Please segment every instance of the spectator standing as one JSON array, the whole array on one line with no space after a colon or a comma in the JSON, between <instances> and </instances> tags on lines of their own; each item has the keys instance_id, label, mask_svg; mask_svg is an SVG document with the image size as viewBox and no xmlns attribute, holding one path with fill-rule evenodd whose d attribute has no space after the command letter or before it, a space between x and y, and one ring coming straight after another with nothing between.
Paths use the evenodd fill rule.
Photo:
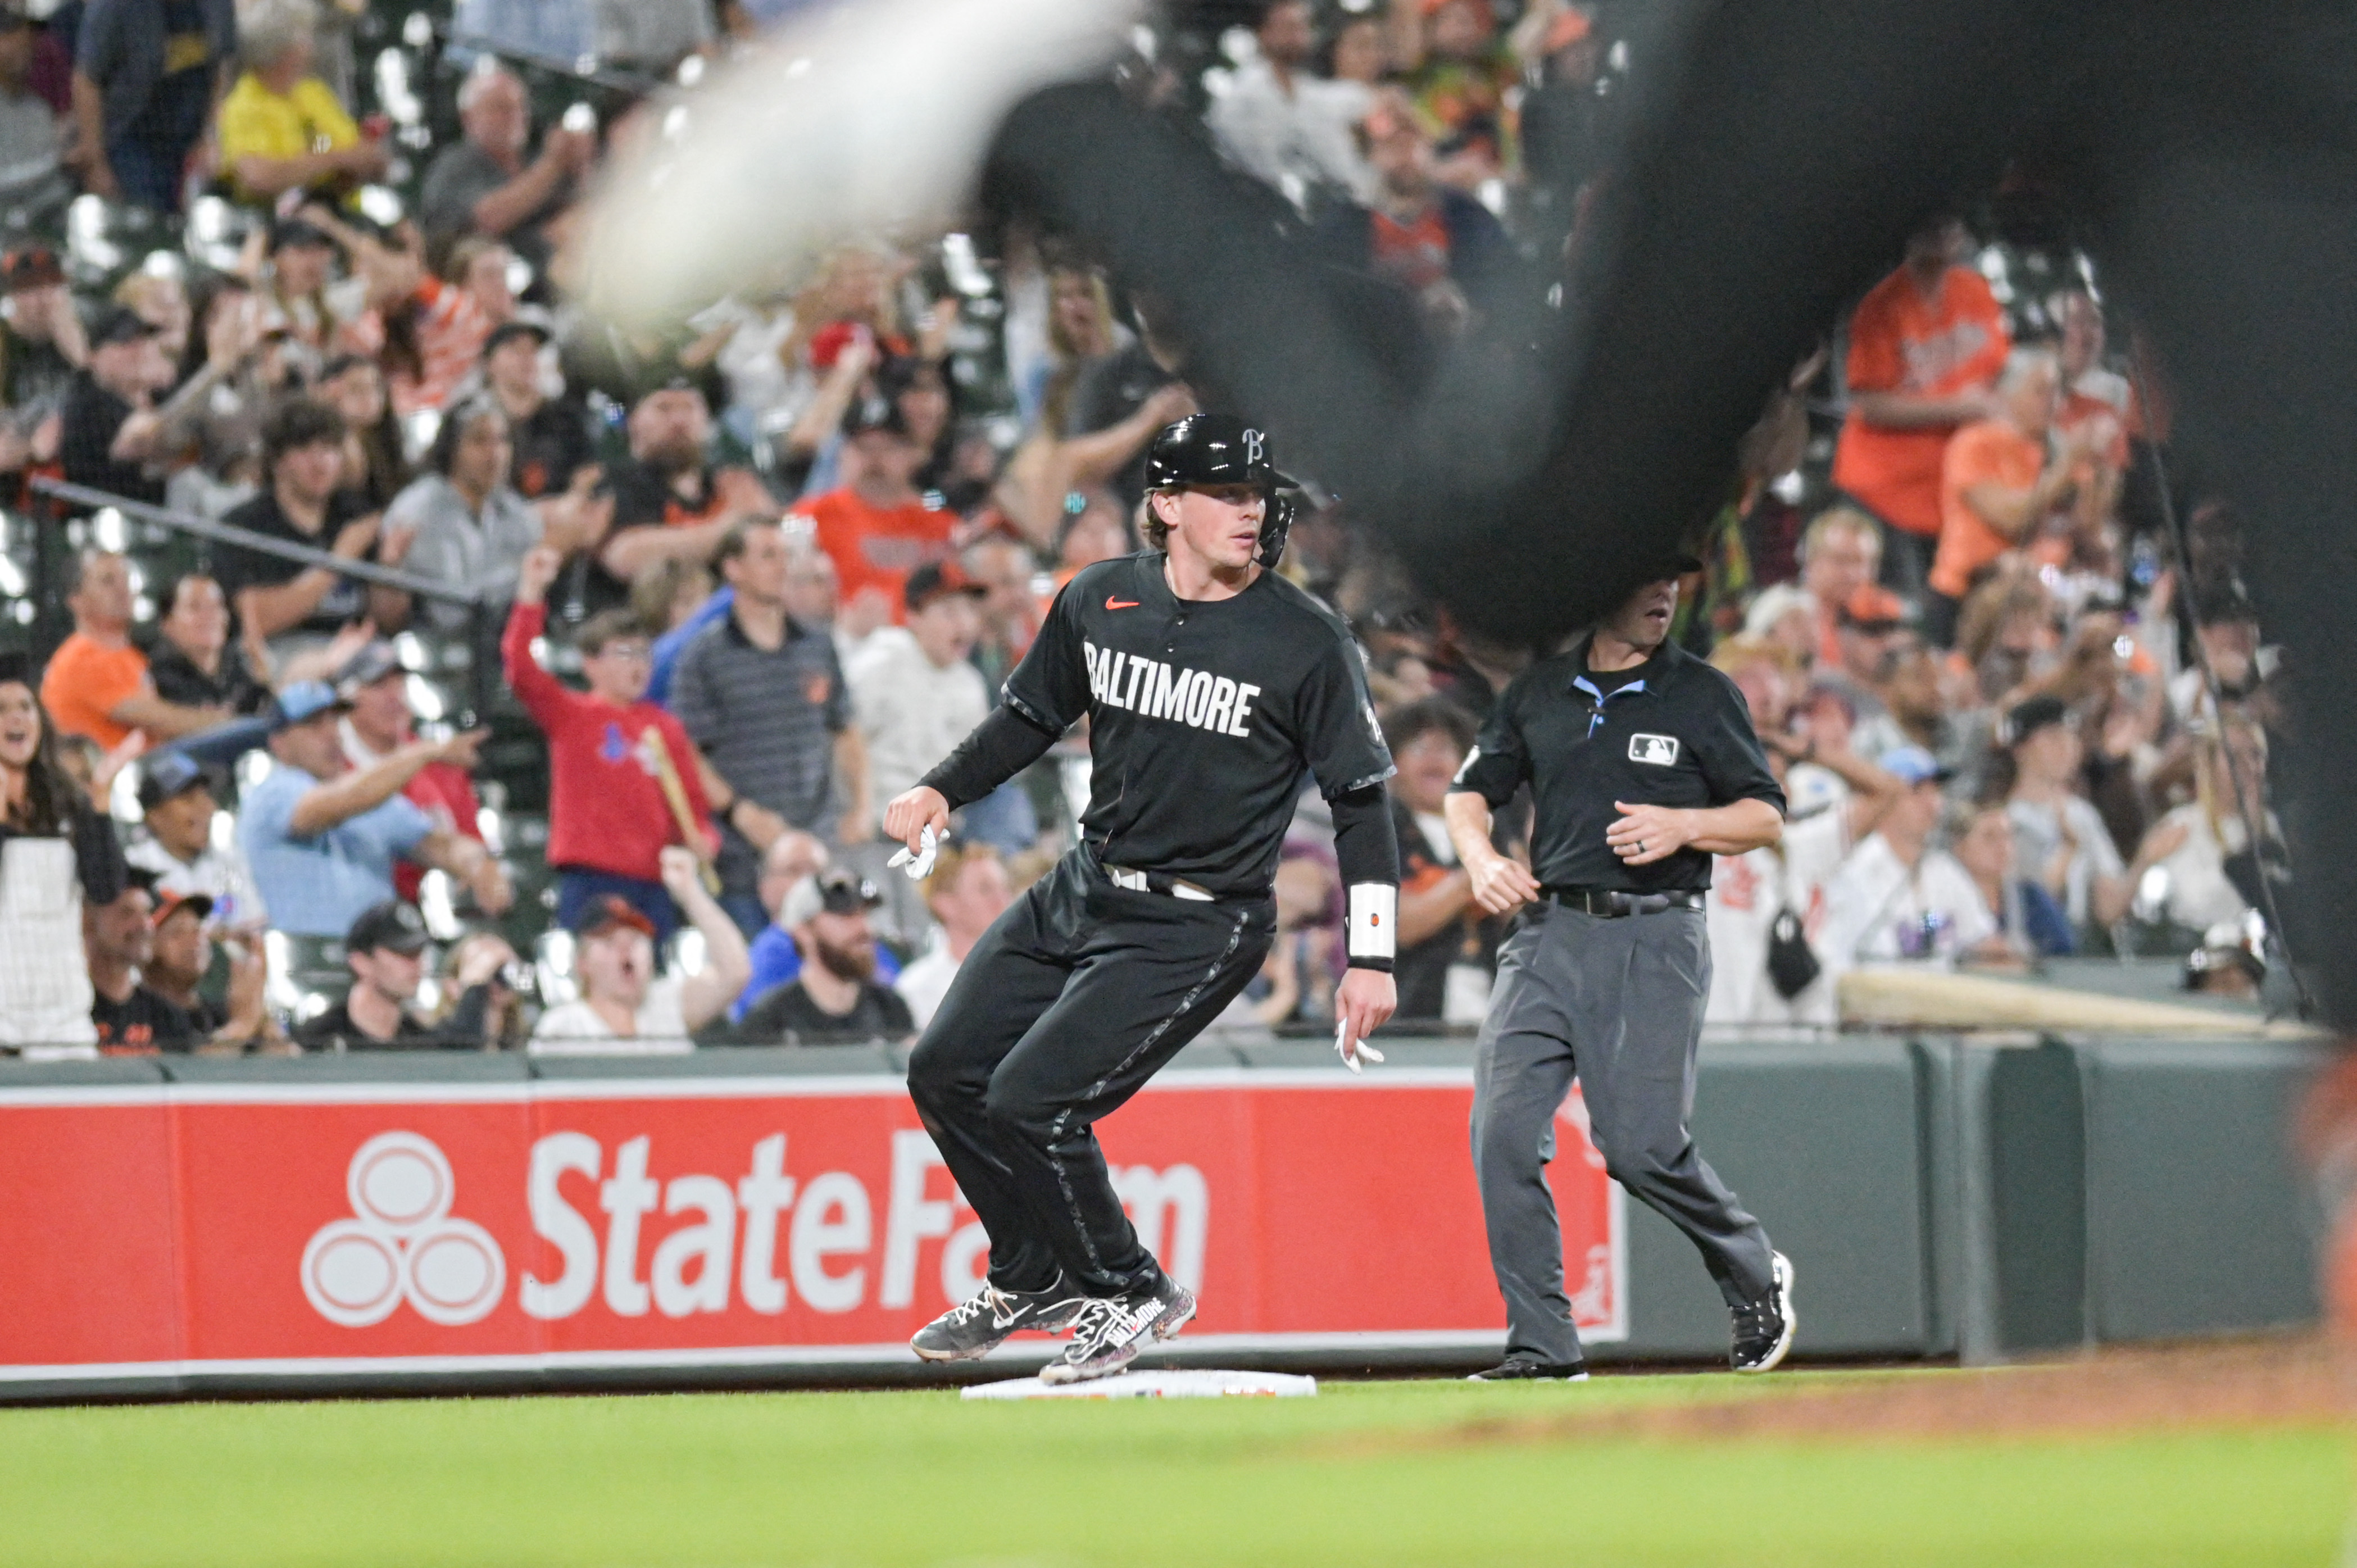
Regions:
<instances>
[{"instance_id":1,"label":"spectator standing","mask_svg":"<svg viewBox=\"0 0 2357 1568\"><path fill-rule=\"evenodd\" d=\"M528 500L562 493L574 486L576 476L590 477L596 467L596 449L589 432L589 413L576 398L549 396L541 356L549 340L546 329L532 320L510 320L492 329L482 350L483 382L508 417L513 451L511 483Z\"/></svg>"},{"instance_id":2,"label":"spectator standing","mask_svg":"<svg viewBox=\"0 0 2357 1568\"><path fill-rule=\"evenodd\" d=\"M936 865L924 884L925 903L936 924L924 951L889 983L908 1007L916 1029L929 1026L967 954L1013 899L1005 862L991 845L970 842L946 844L937 851Z\"/></svg>"},{"instance_id":3,"label":"spectator standing","mask_svg":"<svg viewBox=\"0 0 2357 1568\"><path fill-rule=\"evenodd\" d=\"M233 717L228 707L190 707L165 700L157 694L145 657L129 639L134 604L128 559L107 551L84 552L65 596L76 628L53 654L41 684L41 700L60 733L88 735L108 751L120 746L136 729L155 743L190 734Z\"/></svg>"},{"instance_id":4,"label":"spectator standing","mask_svg":"<svg viewBox=\"0 0 2357 1568\"><path fill-rule=\"evenodd\" d=\"M550 253L543 226L572 200L576 179L587 169L597 152L597 134L555 126L545 132L537 157L525 161L530 134L529 106L522 82L511 72L487 61L469 72L458 92L458 114L465 139L439 154L427 172L421 190L420 215L429 243L437 255L466 235L501 239L538 270L545 269Z\"/></svg>"},{"instance_id":5,"label":"spectator standing","mask_svg":"<svg viewBox=\"0 0 2357 1568\"><path fill-rule=\"evenodd\" d=\"M345 762L352 769L366 770L416 740L408 687L409 678L391 643L378 639L362 646L339 667L332 677L338 698L347 706L337 729ZM400 792L423 811L439 832L481 843L480 804L467 769L443 760L424 766ZM405 858L394 864L394 886L400 899L415 902L423 876L418 865Z\"/></svg>"},{"instance_id":6,"label":"spectator standing","mask_svg":"<svg viewBox=\"0 0 2357 1568\"><path fill-rule=\"evenodd\" d=\"M718 563L734 596L726 616L699 634L679 659L670 704L725 787L716 808L724 828L720 862L724 903L744 931L758 931L769 918L756 895L760 853L786 824L849 844L866 841L873 832L867 760L833 639L823 630L804 628L788 615L784 599L789 553L783 532L774 523L747 522L733 526L721 542ZM846 784L840 800L834 785L838 768Z\"/></svg>"},{"instance_id":7,"label":"spectator standing","mask_svg":"<svg viewBox=\"0 0 2357 1568\"><path fill-rule=\"evenodd\" d=\"M656 941L667 940L680 916L659 875L661 850L681 842L680 829L645 748L661 746L686 797L699 843L684 845L701 856L716 842L694 748L678 719L644 697L651 662L645 628L623 610L608 610L594 616L573 635L589 690L578 694L558 682L533 657L533 643L546 634L545 595L561 564L555 552L541 548L527 555L501 646L508 683L547 737L551 786L547 864L558 873L557 920L568 929L592 902L610 895L621 897L647 918ZM751 809L740 796L728 802L735 812Z\"/></svg>"},{"instance_id":8,"label":"spectator standing","mask_svg":"<svg viewBox=\"0 0 2357 1568\"><path fill-rule=\"evenodd\" d=\"M113 826L58 763L58 741L38 703L35 678L22 655L0 654L0 1045L16 1047L27 1058L91 1054L96 1036L91 1019L92 995L82 938L82 910L112 904L126 886L126 870Z\"/></svg>"},{"instance_id":9,"label":"spectator standing","mask_svg":"<svg viewBox=\"0 0 2357 1568\"><path fill-rule=\"evenodd\" d=\"M1964 424L1953 434L1943 455L1940 494L1942 526L1924 604L1925 633L1942 649L1953 645L1962 599L2007 551L2030 545L2054 509L2069 497L2084 451L2078 438L2066 437L2050 462L2049 442L2058 394L2059 371L2053 356L2043 349L2016 349L2009 357L1996 388L1997 416Z\"/></svg>"},{"instance_id":10,"label":"spectator standing","mask_svg":"<svg viewBox=\"0 0 2357 1568\"><path fill-rule=\"evenodd\" d=\"M277 694L270 716L271 770L244 795L237 838L271 912L274 929L300 937L341 937L362 910L394 897L393 863L404 857L444 871L472 891L479 906L493 916L504 912L513 897L504 874L481 845L442 830L400 790L426 765L444 760L471 770L482 732L465 732L442 742L412 742L369 768L346 770L338 725L346 706L325 682L300 682Z\"/></svg>"},{"instance_id":11,"label":"spectator standing","mask_svg":"<svg viewBox=\"0 0 2357 1568\"><path fill-rule=\"evenodd\" d=\"M214 782L201 766L183 752L167 749L151 753L141 760L137 794L147 835L124 853L130 866L152 875L158 897L202 897L207 902L210 923L232 930L258 935L268 924L268 910L235 839L217 843L212 831L219 810Z\"/></svg>"},{"instance_id":12,"label":"spectator standing","mask_svg":"<svg viewBox=\"0 0 2357 1568\"><path fill-rule=\"evenodd\" d=\"M690 1051L694 1033L717 1019L744 985L748 972L744 941L736 925L704 888L694 854L674 845L661 852L661 879L673 900L705 941L705 966L694 976L656 976L652 924L630 903L610 893L592 899L574 922L575 970L583 993L578 999L548 1010L535 1027L530 1049L536 1054L622 1054Z\"/></svg>"},{"instance_id":13,"label":"spectator standing","mask_svg":"<svg viewBox=\"0 0 2357 1568\"><path fill-rule=\"evenodd\" d=\"M1320 239L1334 264L1388 281L1414 298L1435 330L1446 336L1460 331L1498 285L1511 253L1504 230L1481 203L1438 179L1433 145L1415 116L1396 102L1385 101L1368 113L1356 128L1376 182L1370 203L1340 207L1320 225Z\"/></svg>"},{"instance_id":14,"label":"spectator standing","mask_svg":"<svg viewBox=\"0 0 2357 1568\"><path fill-rule=\"evenodd\" d=\"M544 518L509 482L513 452L508 416L494 398L478 393L446 413L426 457L425 472L398 495L384 514L387 536L408 539L404 562L406 570L460 592L478 594L495 607L513 600L522 559L544 539ZM468 623L471 607L464 602L427 597L419 613L447 634L463 631Z\"/></svg>"},{"instance_id":15,"label":"spectator standing","mask_svg":"<svg viewBox=\"0 0 2357 1568\"><path fill-rule=\"evenodd\" d=\"M1321 91L1328 85L1310 73L1317 42L1312 8L1307 0L1272 0L1263 7L1254 33L1256 50L1232 72L1226 89L1213 99L1205 121L1226 155L1249 174L1277 189L1298 209L1307 209L1314 196L1330 189L1361 199L1371 187L1370 174L1353 142L1347 102Z\"/></svg>"},{"instance_id":16,"label":"spectator standing","mask_svg":"<svg viewBox=\"0 0 2357 1568\"><path fill-rule=\"evenodd\" d=\"M217 709L241 715L257 713L268 697L267 686L254 676L240 646L230 639L231 619L225 596L218 580L201 572L190 572L172 580L158 597L157 639L147 670L157 698L190 709Z\"/></svg>"},{"instance_id":17,"label":"spectator standing","mask_svg":"<svg viewBox=\"0 0 2357 1568\"><path fill-rule=\"evenodd\" d=\"M711 562L726 533L740 520L777 518L781 509L756 475L742 467L716 467L706 461L712 424L703 392L683 378L642 396L629 417L630 456L608 470L603 484L612 501L610 530L595 547L596 565L588 608L610 607L627 600L630 584L641 573L664 559L683 559L700 564Z\"/></svg>"},{"instance_id":18,"label":"spectator standing","mask_svg":"<svg viewBox=\"0 0 2357 1568\"><path fill-rule=\"evenodd\" d=\"M200 1041L197 1023L188 1013L141 983L141 971L153 956L155 903L145 875L133 871L129 885L109 904L85 908L83 913L85 956L92 994L91 1018L101 1056L186 1054Z\"/></svg>"},{"instance_id":19,"label":"spectator standing","mask_svg":"<svg viewBox=\"0 0 2357 1568\"><path fill-rule=\"evenodd\" d=\"M844 868L833 868L798 884L787 897L778 920L791 932L802 960L797 977L758 999L738 1026L738 1036L748 1041L904 1040L916 1032L909 1007L895 991L876 982L876 947L868 914L882 902L875 887Z\"/></svg>"},{"instance_id":20,"label":"spectator standing","mask_svg":"<svg viewBox=\"0 0 2357 1568\"><path fill-rule=\"evenodd\" d=\"M266 1007L267 965L259 943L232 940L225 946L231 961L226 1003L217 1003L199 990L212 962L212 901L203 894L167 892L156 889L150 955L141 968L142 985L191 1019L199 1042L199 1054L241 1054L249 1047L266 1055L295 1054L296 1050Z\"/></svg>"},{"instance_id":21,"label":"spectator standing","mask_svg":"<svg viewBox=\"0 0 2357 1568\"><path fill-rule=\"evenodd\" d=\"M1391 809L1402 865L1394 980L1400 1000L1397 1018L1478 1024L1485 1013L1495 968L1499 928L1474 905L1471 882L1449 839L1442 803L1473 742L1476 726L1470 715L1445 698L1426 697L1392 713L1383 728L1397 771L1389 782Z\"/></svg>"},{"instance_id":22,"label":"spectator standing","mask_svg":"<svg viewBox=\"0 0 2357 1568\"><path fill-rule=\"evenodd\" d=\"M1440 137L1451 183L1464 188L1506 173L1517 162L1509 96L1519 85L1521 64L1500 34L1491 0L1392 0L1393 51L1414 101L1415 111L1430 133Z\"/></svg>"},{"instance_id":23,"label":"spectator standing","mask_svg":"<svg viewBox=\"0 0 2357 1568\"><path fill-rule=\"evenodd\" d=\"M233 0L87 0L78 27L72 96L81 172L85 188L110 200L124 201L167 214L181 210L185 174L190 156L204 136L218 91L237 57L238 29Z\"/></svg>"},{"instance_id":24,"label":"spectator standing","mask_svg":"<svg viewBox=\"0 0 2357 1568\"><path fill-rule=\"evenodd\" d=\"M855 716L867 757L872 790L888 800L913 787L986 716L993 703L980 673L969 660L980 631L980 602L988 590L966 576L961 564L954 558L920 567L909 575L905 591L907 627L880 631L845 669ZM923 925L920 909L896 907L892 914L897 933L904 940L914 937ZM884 869L880 863L866 870L878 876Z\"/></svg>"},{"instance_id":25,"label":"spectator standing","mask_svg":"<svg viewBox=\"0 0 2357 1568\"><path fill-rule=\"evenodd\" d=\"M1970 241L1962 220L1945 214L1932 216L1910 236L1903 264L1867 294L1850 320L1846 371L1850 405L1837 445L1832 478L1839 489L1889 528L1882 567L1884 582L1906 593L1921 589L1941 527L1940 480L1946 443L1957 426L1995 414L1988 390L2004 366L2010 344L2001 308L1982 276L1960 263Z\"/></svg>"},{"instance_id":26,"label":"spectator standing","mask_svg":"<svg viewBox=\"0 0 2357 1568\"><path fill-rule=\"evenodd\" d=\"M390 152L382 137L365 135L329 86L314 75L316 11L310 0L253 0L239 19L240 47L246 67L221 102L215 122L218 159L239 201L264 208L293 190L335 198L386 174Z\"/></svg>"},{"instance_id":27,"label":"spectator standing","mask_svg":"<svg viewBox=\"0 0 2357 1568\"><path fill-rule=\"evenodd\" d=\"M380 537L380 516L357 511L358 498L342 489L345 426L334 409L309 398L294 398L278 407L264 428L264 489L250 500L231 510L222 521L265 536L325 551L341 558L396 565L405 557L408 535ZM365 617L388 628L407 619L408 596L258 550L225 545L215 556L219 576L248 639L266 642L280 659L324 642L350 622Z\"/></svg>"},{"instance_id":28,"label":"spectator standing","mask_svg":"<svg viewBox=\"0 0 2357 1568\"><path fill-rule=\"evenodd\" d=\"M1796 673L1784 653L1771 645L1740 637L1720 645L1710 660L1742 692L1772 776L1789 799L1786 830L1777 844L1715 859L1705 909L1713 957L1706 1021L1714 1024L1831 1026L1836 1022L1836 985L1848 956L1830 942L1830 887L1856 844L1885 818L1904 787L1899 778L1856 757L1843 736L1794 726L1792 704Z\"/></svg>"},{"instance_id":29,"label":"spectator standing","mask_svg":"<svg viewBox=\"0 0 2357 1568\"><path fill-rule=\"evenodd\" d=\"M1082 366L1072 389L1064 436L1052 456L1052 494L1060 506L1064 495L1110 487L1119 499L1123 517L1133 515L1145 499L1146 451L1157 434L1167 425L1199 411L1195 394L1179 379L1186 366L1186 349L1164 307L1149 295L1132 295L1138 330L1135 341ZM1042 548L1057 542L1042 534L1032 542Z\"/></svg>"},{"instance_id":30,"label":"spectator standing","mask_svg":"<svg viewBox=\"0 0 2357 1568\"><path fill-rule=\"evenodd\" d=\"M912 435L900 407L894 402L856 408L845 426L843 487L806 501L799 510L812 520L817 544L834 563L845 616L899 622L905 613L905 590L910 574L920 566L939 564L952 555L955 515L927 501L912 482L928 454Z\"/></svg>"},{"instance_id":31,"label":"spectator standing","mask_svg":"<svg viewBox=\"0 0 2357 1568\"><path fill-rule=\"evenodd\" d=\"M376 1049L485 1049L494 981L500 961L498 950L479 950L474 968L457 976L461 994L456 1006L438 1026L425 1025L411 1011L424 975L429 935L416 908L394 899L370 907L357 917L345 935L346 961L355 978L344 999L298 1027L296 1041L307 1050L341 1053Z\"/></svg>"},{"instance_id":32,"label":"spectator standing","mask_svg":"<svg viewBox=\"0 0 2357 1568\"><path fill-rule=\"evenodd\" d=\"M0 208L23 213L31 224L45 231L54 224L75 192L62 167L63 127L57 112L32 84L33 59L45 32L20 0L0 3Z\"/></svg>"},{"instance_id":33,"label":"spectator standing","mask_svg":"<svg viewBox=\"0 0 2357 1568\"><path fill-rule=\"evenodd\" d=\"M1839 634L1839 613L1859 590L1878 582L1882 555L1881 528L1871 516L1852 507L1835 505L1813 519L1803 537L1801 585L1811 596L1818 610L1818 638L1814 661L1829 669L1841 667L1843 656Z\"/></svg>"}]
</instances>

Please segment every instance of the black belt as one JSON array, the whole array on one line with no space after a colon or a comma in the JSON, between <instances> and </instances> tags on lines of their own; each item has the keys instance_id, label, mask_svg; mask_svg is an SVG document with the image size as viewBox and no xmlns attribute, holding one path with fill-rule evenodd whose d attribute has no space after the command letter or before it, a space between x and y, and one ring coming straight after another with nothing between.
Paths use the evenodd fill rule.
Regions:
<instances>
[{"instance_id":1,"label":"black belt","mask_svg":"<svg viewBox=\"0 0 2357 1568\"><path fill-rule=\"evenodd\" d=\"M1705 893L1695 890L1641 894L1612 889L1543 886L1540 897L1548 901L1602 918L1664 912L1671 909L1701 910L1705 908Z\"/></svg>"}]
</instances>

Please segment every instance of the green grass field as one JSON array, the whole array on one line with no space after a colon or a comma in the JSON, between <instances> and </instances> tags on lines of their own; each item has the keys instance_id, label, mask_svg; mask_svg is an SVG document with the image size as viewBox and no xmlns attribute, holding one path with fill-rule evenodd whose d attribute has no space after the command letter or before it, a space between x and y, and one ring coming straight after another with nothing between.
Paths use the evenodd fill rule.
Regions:
<instances>
[{"instance_id":1,"label":"green grass field","mask_svg":"<svg viewBox=\"0 0 2357 1568\"><path fill-rule=\"evenodd\" d=\"M1500 1431L1500 1419L1661 1402L1772 1398L1861 1378L2000 1376L2004 1373L1794 1373L1739 1385L1726 1377L1600 1378L1586 1386L1482 1387L1456 1382L1326 1383L1316 1400L978 1405L932 1392L534 1398L0 1410L0 1563L184 1564L644 1564L1270 1565L1282 1564L2327 1564L2338 1562L2357 1478L2350 1434L2329 1430L1968 1441L1543 1439Z\"/></svg>"}]
</instances>

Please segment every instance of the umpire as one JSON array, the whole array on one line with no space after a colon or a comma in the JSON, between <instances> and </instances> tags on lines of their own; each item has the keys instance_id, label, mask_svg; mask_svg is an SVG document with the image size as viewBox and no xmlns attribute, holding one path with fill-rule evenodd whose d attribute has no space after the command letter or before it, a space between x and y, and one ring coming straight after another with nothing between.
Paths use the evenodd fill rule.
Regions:
<instances>
[{"instance_id":1,"label":"umpire","mask_svg":"<svg viewBox=\"0 0 2357 1568\"><path fill-rule=\"evenodd\" d=\"M1471 1140L1491 1260L1510 1320L1506 1359L1481 1380L1584 1377L1584 1357L1565 1292L1561 1232L1544 1168L1555 1153L1555 1120L1576 1076L1582 1086L1592 1137L1613 1177L1692 1238L1733 1313L1733 1369L1764 1372L1783 1359L1793 1334L1790 1265L1695 1149L1686 1127L1711 969L1704 906L1713 854L1738 855L1781 839L1784 802L1735 684L1668 639L1686 558L1674 558L1569 650L1532 665L1502 694L1444 802L1448 827L1480 907L1497 915L1529 906L1501 952L1497 984L1477 1046ZM1491 847L1491 814L1527 783L1534 792L1533 872Z\"/></svg>"}]
</instances>

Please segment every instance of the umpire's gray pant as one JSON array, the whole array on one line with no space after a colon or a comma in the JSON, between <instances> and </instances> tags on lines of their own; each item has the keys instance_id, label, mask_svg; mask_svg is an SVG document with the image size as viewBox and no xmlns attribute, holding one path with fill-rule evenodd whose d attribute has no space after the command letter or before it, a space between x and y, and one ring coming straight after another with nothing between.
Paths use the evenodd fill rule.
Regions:
<instances>
[{"instance_id":1,"label":"umpire's gray pant","mask_svg":"<svg viewBox=\"0 0 2357 1568\"><path fill-rule=\"evenodd\" d=\"M1565 1290L1561 1231L1544 1167L1555 1155L1555 1117L1576 1076L1582 1085L1591 1135L1613 1178L1689 1235L1730 1306L1760 1297L1773 1283L1768 1235L1696 1152L1686 1127L1694 1096L1695 1054L1710 983L1710 957L1704 913L1685 909L1607 918L1543 902L1529 908L1501 951L1496 989L1476 1047L1471 1141L1491 1260L1509 1317L1508 1357L1561 1364L1583 1359Z\"/></svg>"}]
</instances>

